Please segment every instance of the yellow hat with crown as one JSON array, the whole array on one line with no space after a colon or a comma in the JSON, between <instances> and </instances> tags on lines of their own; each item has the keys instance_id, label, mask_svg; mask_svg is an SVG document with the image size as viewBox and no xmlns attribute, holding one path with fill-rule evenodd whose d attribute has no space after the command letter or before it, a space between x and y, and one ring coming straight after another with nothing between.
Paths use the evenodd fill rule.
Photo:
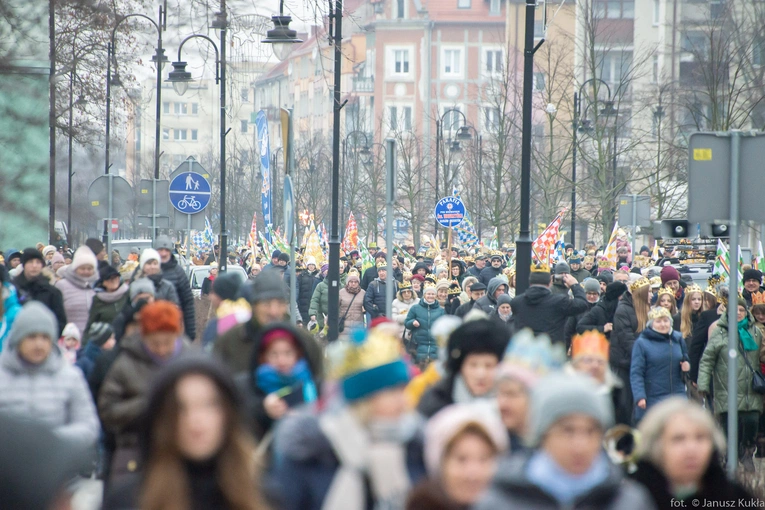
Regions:
<instances>
[{"instance_id":1,"label":"yellow hat with crown","mask_svg":"<svg viewBox=\"0 0 765 510\"><path fill-rule=\"evenodd\" d=\"M661 288L660 288L657 295L657 299L661 298L664 295L668 295L675 299L675 291L672 289L667 287L663 287Z\"/></svg>"},{"instance_id":2,"label":"yellow hat with crown","mask_svg":"<svg viewBox=\"0 0 765 510\"><path fill-rule=\"evenodd\" d=\"M596 330L592 330L573 336L571 346L571 355L573 359L586 355L593 355L608 360L609 358L609 342L605 335Z\"/></svg>"},{"instance_id":3,"label":"yellow hat with crown","mask_svg":"<svg viewBox=\"0 0 765 510\"><path fill-rule=\"evenodd\" d=\"M549 273L551 272L550 267L548 264L542 263L541 262L536 264L532 264L531 268L531 272L538 273Z\"/></svg>"},{"instance_id":4,"label":"yellow hat with crown","mask_svg":"<svg viewBox=\"0 0 765 510\"><path fill-rule=\"evenodd\" d=\"M698 285L694 283L692 283L685 288L684 292L686 296L692 293L701 293L703 292L702 288Z\"/></svg>"},{"instance_id":5,"label":"yellow hat with crown","mask_svg":"<svg viewBox=\"0 0 765 510\"><path fill-rule=\"evenodd\" d=\"M629 285L629 289L631 293L633 293L641 288L645 287L650 285L650 281L648 278L642 277Z\"/></svg>"},{"instance_id":6,"label":"yellow hat with crown","mask_svg":"<svg viewBox=\"0 0 765 510\"><path fill-rule=\"evenodd\" d=\"M672 317L670 311L663 307L658 306L651 309L648 314L648 321L651 322L659 318L666 318L672 321Z\"/></svg>"}]
</instances>

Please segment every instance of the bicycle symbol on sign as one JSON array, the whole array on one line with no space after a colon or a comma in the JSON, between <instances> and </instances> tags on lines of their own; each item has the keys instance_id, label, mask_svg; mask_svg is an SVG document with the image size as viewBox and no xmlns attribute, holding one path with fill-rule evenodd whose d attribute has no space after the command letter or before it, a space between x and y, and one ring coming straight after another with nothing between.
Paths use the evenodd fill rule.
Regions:
<instances>
[{"instance_id":1,"label":"bicycle symbol on sign","mask_svg":"<svg viewBox=\"0 0 765 510\"><path fill-rule=\"evenodd\" d=\"M185 210L189 208L195 211L200 210L202 206L201 202L195 199L195 196L184 195L184 198L178 202L177 208L181 210Z\"/></svg>"}]
</instances>

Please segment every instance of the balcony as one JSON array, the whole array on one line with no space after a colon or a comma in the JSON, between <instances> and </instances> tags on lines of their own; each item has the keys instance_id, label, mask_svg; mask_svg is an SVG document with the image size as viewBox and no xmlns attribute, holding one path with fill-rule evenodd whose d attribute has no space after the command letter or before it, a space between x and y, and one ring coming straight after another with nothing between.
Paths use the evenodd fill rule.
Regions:
<instances>
[{"instance_id":1,"label":"balcony","mask_svg":"<svg viewBox=\"0 0 765 510\"><path fill-rule=\"evenodd\" d=\"M360 93L374 93L374 77L357 76L352 78L353 92Z\"/></svg>"}]
</instances>

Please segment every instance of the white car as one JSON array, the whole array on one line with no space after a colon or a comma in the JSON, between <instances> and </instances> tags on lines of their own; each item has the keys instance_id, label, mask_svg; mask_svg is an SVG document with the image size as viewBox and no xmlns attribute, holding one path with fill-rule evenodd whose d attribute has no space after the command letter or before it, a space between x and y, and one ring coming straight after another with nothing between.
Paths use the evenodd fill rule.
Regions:
<instances>
[{"instance_id":1,"label":"white car","mask_svg":"<svg viewBox=\"0 0 765 510\"><path fill-rule=\"evenodd\" d=\"M190 265L187 270L188 275L191 288L193 294L196 299L200 299L202 285L205 278L209 275L210 269L210 265ZM227 272L235 274L240 277L242 283L247 280L247 276L243 267L236 265L227 265Z\"/></svg>"}]
</instances>

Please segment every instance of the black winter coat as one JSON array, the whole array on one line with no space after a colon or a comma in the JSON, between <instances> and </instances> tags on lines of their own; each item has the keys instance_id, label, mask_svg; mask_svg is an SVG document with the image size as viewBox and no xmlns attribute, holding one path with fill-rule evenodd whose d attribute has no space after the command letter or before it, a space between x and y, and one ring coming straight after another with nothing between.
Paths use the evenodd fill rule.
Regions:
<instances>
[{"instance_id":1,"label":"black winter coat","mask_svg":"<svg viewBox=\"0 0 765 510\"><path fill-rule=\"evenodd\" d=\"M531 328L535 334L547 333L553 343L564 343L564 327L568 318L587 311L588 305L585 292L579 284L571 287L573 299L566 295L553 295L549 288L536 285L531 286L527 291L517 296L512 300L511 305L514 317L515 330L519 331L524 328Z\"/></svg>"},{"instance_id":2,"label":"black winter coat","mask_svg":"<svg viewBox=\"0 0 765 510\"><path fill-rule=\"evenodd\" d=\"M613 330L610 339L609 361L612 368L618 375L628 374L630 369L632 352L634 343L638 335L638 321L634 307L632 294L625 293L616 309L613 322Z\"/></svg>"},{"instance_id":3,"label":"black winter coat","mask_svg":"<svg viewBox=\"0 0 765 510\"><path fill-rule=\"evenodd\" d=\"M454 315L460 318L464 318L467 313L471 311L477 301L471 300L459 306L455 311Z\"/></svg>"},{"instance_id":4,"label":"black winter coat","mask_svg":"<svg viewBox=\"0 0 765 510\"><path fill-rule=\"evenodd\" d=\"M58 322L59 334L60 335L67 323L67 319L63 301L63 296L60 290L49 283L49 280L42 274L30 280L22 272L12 281L18 292L18 297L19 303L23 305L30 301L38 301L44 305L55 315Z\"/></svg>"},{"instance_id":5,"label":"black winter coat","mask_svg":"<svg viewBox=\"0 0 765 510\"><path fill-rule=\"evenodd\" d=\"M367 288L364 298L364 309L368 314L369 312L372 319L382 316L385 316L386 306L386 287L387 283L379 280L374 280Z\"/></svg>"},{"instance_id":6,"label":"black winter coat","mask_svg":"<svg viewBox=\"0 0 765 510\"><path fill-rule=\"evenodd\" d=\"M709 337L709 327L721 317L717 312L717 308L701 312L699 319L694 325L691 338L688 342L688 352L691 366L690 375L692 381L697 382L700 361L707 344Z\"/></svg>"},{"instance_id":7,"label":"black winter coat","mask_svg":"<svg viewBox=\"0 0 765 510\"><path fill-rule=\"evenodd\" d=\"M480 282L488 286L490 280L496 277L501 274L502 268L495 268L488 264L480 273L480 275L478 278Z\"/></svg>"},{"instance_id":8,"label":"black winter coat","mask_svg":"<svg viewBox=\"0 0 765 510\"><path fill-rule=\"evenodd\" d=\"M566 322L564 328L564 337L565 345L567 350L570 348L573 336L577 334L577 325L580 319L586 315L595 305L596 303L587 302L587 310L581 313L574 316L569 317Z\"/></svg>"},{"instance_id":9,"label":"black winter coat","mask_svg":"<svg viewBox=\"0 0 765 510\"><path fill-rule=\"evenodd\" d=\"M454 381L454 375L449 374L428 389L423 394L417 406L417 411L427 419L429 419L442 409L454 403L453 397Z\"/></svg>"},{"instance_id":10,"label":"black winter coat","mask_svg":"<svg viewBox=\"0 0 765 510\"><path fill-rule=\"evenodd\" d=\"M467 276L471 276L475 277L480 280L480 274L482 270L478 268L475 265L468 268L467 273L466 271Z\"/></svg>"},{"instance_id":11,"label":"black winter coat","mask_svg":"<svg viewBox=\"0 0 765 510\"><path fill-rule=\"evenodd\" d=\"M378 276L376 265L372 266L365 271L360 284L362 289L366 291L369 286Z\"/></svg>"},{"instance_id":12,"label":"black winter coat","mask_svg":"<svg viewBox=\"0 0 765 510\"><path fill-rule=\"evenodd\" d=\"M579 319L576 327L577 333L581 334L587 331L596 330L604 334L609 339L611 332L604 332L604 326L607 322L613 324L614 316L620 300L603 300L598 302L586 313Z\"/></svg>"},{"instance_id":13,"label":"black winter coat","mask_svg":"<svg viewBox=\"0 0 765 510\"><path fill-rule=\"evenodd\" d=\"M312 273L306 270L304 271L296 278L297 282L297 305L304 324L308 323L310 318L309 313L310 304L313 293L320 280L318 277L319 271ZM289 286L289 277L285 277L285 281Z\"/></svg>"},{"instance_id":14,"label":"black winter coat","mask_svg":"<svg viewBox=\"0 0 765 510\"><path fill-rule=\"evenodd\" d=\"M162 277L173 285L178 295L180 307L183 313L185 333L188 338L196 338L196 328L194 298L191 290L188 276L175 258L171 256L169 261L161 264L162 273Z\"/></svg>"},{"instance_id":15,"label":"black winter coat","mask_svg":"<svg viewBox=\"0 0 765 510\"><path fill-rule=\"evenodd\" d=\"M702 502L703 506L718 506L723 507L732 502L743 500L747 502L756 501L746 488L736 482L730 482L722 468L718 456L714 453L707 470L702 479L700 491L681 499L672 493L668 481L663 472L651 463L646 461L638 461L637 466L637 471L630 476L631 479L645 487L649 492L658 510L668 510L680 507L692 507L687 503L691 501ZM715 505L713 502L720 502L725 504ZM738 506L734 503L734 507Z\"/></svg>"}]
</instances>

